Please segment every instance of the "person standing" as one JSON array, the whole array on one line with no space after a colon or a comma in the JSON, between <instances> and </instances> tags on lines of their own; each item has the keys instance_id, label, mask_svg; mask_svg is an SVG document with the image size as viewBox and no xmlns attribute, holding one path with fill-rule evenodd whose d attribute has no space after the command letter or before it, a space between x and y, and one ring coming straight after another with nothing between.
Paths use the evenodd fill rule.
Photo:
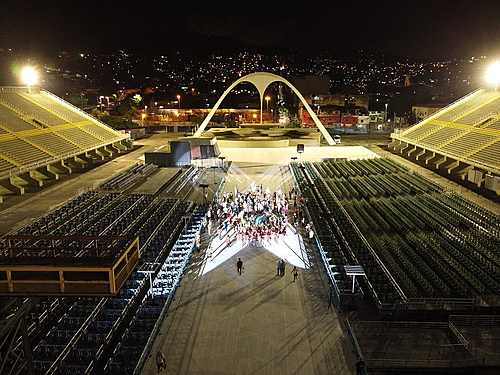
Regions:
<instances>
[{"instance_id":1,"label":"person standing","mask_svg":"<svg viewBox=\"0 0 500 375\"><path fill-rule=\"evenodd\" d=\"M163 353L159 350L158 351L156 355L156 362L158 370L158 374L164 369L166 368L165 357Z\"/></svg>"},{"instance_id":2,"label":"person standing","mask_svg":"<svg viewBox=\"0 0 500 375\"><path fill-rule=\"evenodd\" d=\"M241 259L242 258L238 258L238 260L236 264L237 268L237 271L240 276L243 268L243 263Z\"/></svg>"},{"instance_id":3,"label":"person standing","mask_svg":"<svg viewBox=\"0 0 500 375\"><path fill-rule=\"evenodd\" d=\"M282 263L280 259L277 263L277 276L280 276L281 275L281 271Z\"/></svg>"},{"instance_id":4,"label":"person standing","mask_svg":"<svg viewBox=\"0 0 500 375\"><path fill-rule=\"evenodd\" d=\"M298 270L296 266L294 266L291 272L293 276L293 282L295 282L298 276Z\"/></svg>"},{"instance_id":5,"label":"person standing","mask_svg":"<svg viewBox=\"0 0 500 375\"><path fill-rule=\"evenodd\" d=\"M281 266L280 275L283 276L285 275L285 269L286 263L283 258L281 261Z\"/></svg>"},{"instance_id":6,"label":"person standing","mask_svg":"<svg viewBox=\"0 0 500 375\"><path fill-rule=\"evenodd\" d=\"M356 375L362 375L366 372L364 372L365 367L365 363L362 357L360 357L358 361L356 363Z\"/></svg>"},{"instance_id":7,"label":"person standing","mask_svg":"<svg viewBox=\"0 0 500 375\"><path fill-rule=\"evenodd\" d=\"M313 243L314 236L314 232L311 228L308 234L309 238L309 242L310 244Z\"/></svg>"}]
</instances>

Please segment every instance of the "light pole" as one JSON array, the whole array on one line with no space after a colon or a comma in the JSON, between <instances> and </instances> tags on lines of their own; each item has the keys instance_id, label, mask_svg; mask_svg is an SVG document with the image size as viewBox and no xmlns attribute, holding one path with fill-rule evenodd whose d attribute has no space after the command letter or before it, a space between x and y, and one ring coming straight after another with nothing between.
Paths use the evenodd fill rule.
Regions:
<instances>
[{"instance_id":1,"label":"light pole","mask_svg":"<svg viewBox=\"0 0 500 375\"><path fill-rule=\"evenodd\" d=\"M205 194L205 189L210 186L207 184L200 184L199 187L201 187L203 190L203 196L202 201L204 205L206 202L206 198L205 200L206 195Z\"/></svg>"},{"instance_id":2,"label":"light pole","mask_svg":"<svg viewBox=\"0 0 500 375\"><path fill-rule=\"evenodd\" d=\"M181 105L180 102L181 96L179 95L175 96L177 97L178 103L178 108L180 112Z\"/></svg>"},{"instance_id":3,"label":"light pole","mask_svg":"<svg viewBox=\"0 0 500 375\"><path fill-rule=\"evenodd\" d=\"M216 176L216 169L219 167L215 166L211 166L211 167L213 171L213 182L215 186L217 184L215 174Z\"/></svg>"},{"instance_id":4,"label":"light pole","mask_svg":"<svg viewBox=\"0 0 500 375\"><path fill-rule=\"evenodd\" d=\"M299 162L300 166L302 164L301 161L301 156L303 152L304 154L305 148L304 144L297 144L297 152L299 155Z\"/></svg>"},{"instance_id":5,"label":"light pole","mask_svg":"<svg viewBox=\"0 0 500 375\"><path fill-rule=\"evenodd\" d=\"M266 96L265 98L266 102L266 113L269 113L269 100L271 99L270 96Z\"/></svg>"},{"instance_id":6,"label":"light pole","mask_svg":"<svg viewBox=\"0 0 500 375\"><path fill-rule=\"evenodd\" d=\"M221 168L224 168L224 159L227 157L223 156L219 156L219 158L221 162Z\"/></svg>"},{"instance_id":7,"label":"light pole","mask_svg":"<svg viewBox=\"0 0 500 375\"><path fill-rule=\"evenodd\" d=\"M384 118L384 123L387 123L387 117L388 103L385 103L385 107Z\"/></svg>"}]
</instances>

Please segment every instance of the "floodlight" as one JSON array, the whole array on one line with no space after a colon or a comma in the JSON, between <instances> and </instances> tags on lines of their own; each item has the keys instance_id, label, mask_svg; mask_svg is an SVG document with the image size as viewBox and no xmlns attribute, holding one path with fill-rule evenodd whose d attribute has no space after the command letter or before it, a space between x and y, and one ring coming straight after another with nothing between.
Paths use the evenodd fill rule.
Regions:
<instances>
[{"instance_id":1,"label":"floodlight","mask_svg":"<svg viewBox=\"0 0 500 375\"><path fill-rule=\"evenodd\" d=\"M495 89L496 91L498 85L500 82L500 62L496 61L498 62L493 63L488 69L486 73L486 78L487 82L495 85Z\"/></svg>"},{"instance_id":2,"label":"floodlight","mask_svg":"<svg viewBox=\"0 0 500 375\"><path fill-rule=\"evenodd\" d=\"M28 92L30 92L30 87L37 82L37 74L35 70L31 67L27 67L22 70L21 75L22 82L25 83L28 87Z\"/></svg>"}]
</instances>

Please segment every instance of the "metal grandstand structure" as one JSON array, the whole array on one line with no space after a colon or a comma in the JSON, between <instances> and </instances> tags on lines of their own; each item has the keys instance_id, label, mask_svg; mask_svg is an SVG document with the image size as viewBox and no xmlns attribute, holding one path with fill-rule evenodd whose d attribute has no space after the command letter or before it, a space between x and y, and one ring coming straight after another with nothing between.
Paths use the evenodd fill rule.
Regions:
<instances>
[{"instance_id":1,"label":"metal grandstand structure","mask_svg":"<svg viewBox=\"0 0 500 375\"><path fill-rule=\"evenodd\" d=\"M172 196L186 197L197 180L207 172L194 167L180 173L176 170L173 176L149 194L134 193L134 186L142 185L156 168L152 165L135 164L126 171L111 177L95 189L83 193L59 208L36 220L19 230L1 238L0 285L2 297L0 301L0 351L4 354L0 361L0 373L17 374L116 374L133 373L135 368L142 365L143 351L147 350L158 333L157 320L165 315L194 247L196 236L207 208Z\"/></svg>"},{"instance_id":2,"label":"metal grandstand structure","mask_svg":"<svg viewBox=\"0 0 500 375\"><path fill-rule=\"evenodd\" d=\"M500 368L497 345L499 324L500 295L499 216L454 193L448 193L440 186L387 158L292 163L291 167L298 189L307 202L306 210L312 221L318 247L331 282L331 302L341 311L349 310L354 296L351 283L359 283L357 299L363 300L367 294L374 301L380 321L346 321L346 329L358 357L363 357L371 371L393 371L391 373L417 373L429 371L452 373L465 373L470 370L479 371ZM366 276L353 281L347 270L356 264L362 267ZM431 342L439 348L430 351ZM484 335L492 340L483 340Z\"/></svg>"},{"instance_id":3,"label":"metal grandstand structure","mask_svg":"<svg viewBox=\"0 0 500 375\"><path fill-rule=\"evenodd\" d=\"M16 194L24 194L24 185L42 186L44 179L57 179L59 173L70 173L98 160L103 160L132 147L129 135L121 133L90 116L78 108L45 90L33 86L28 92L25 87L0 87L0 186Z\"/></svg>"}]
</instances>

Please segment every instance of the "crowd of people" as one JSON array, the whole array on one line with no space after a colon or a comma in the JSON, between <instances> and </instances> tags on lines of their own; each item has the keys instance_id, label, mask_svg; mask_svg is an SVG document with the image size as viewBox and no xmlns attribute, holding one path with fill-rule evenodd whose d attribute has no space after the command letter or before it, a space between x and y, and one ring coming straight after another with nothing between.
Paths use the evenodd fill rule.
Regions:
<instances>
[{"instance_id":1,"label":"crowd of people","mask_svg":"<svg viewBox=\"0 0 500 375\"><path fill-rule=\"evenodd\" d=\"M236 239L242 243L251 244L255 246L261 246L272 243L272 241L280 242L286 234L286 229L288 222L288 215L289 203L285 194L281 191L271 193L269 189L264 190L261 184L260 187L254 186L249 190L242 192L238 191L225 193L220 196L216 203L212 204L207 214L208 219L217 225L217 234L221 240L225 234L228 244Z\"/></svg>"}]
</instances>

